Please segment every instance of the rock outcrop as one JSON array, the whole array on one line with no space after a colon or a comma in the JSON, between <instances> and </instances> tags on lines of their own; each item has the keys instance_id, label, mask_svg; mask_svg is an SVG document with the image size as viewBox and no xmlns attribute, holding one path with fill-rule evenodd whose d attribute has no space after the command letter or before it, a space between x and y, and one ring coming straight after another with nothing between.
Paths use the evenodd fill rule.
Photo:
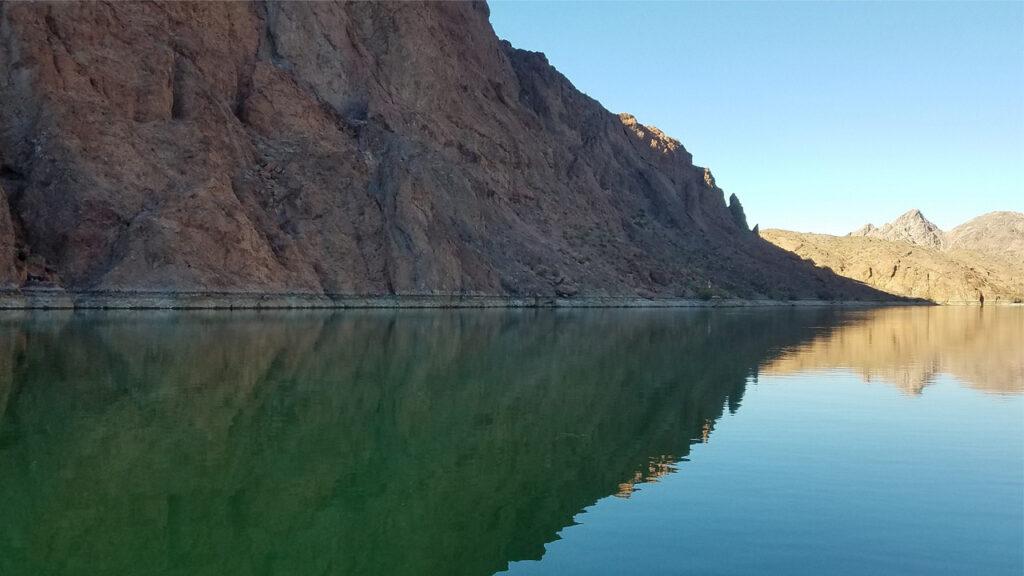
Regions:
<instances>
[{"instance_id":1,"label":"rock outcrop","mask_svg":"<svg viewBox=\"0 0 1024 576\"><path fill-rule=\"evenodd\" d=\"M895 295L925 299L938 303L1008 303L1024 301L1024 215L1013 212L995 212L978 217L946 233L929 222L917 210L913 210L879 229L869 225L844 237L777 230L762 230L761 236L780 247L841 275Z\"/></svg>"},{"instance_id":2,"label":"rock outcrop","mask_svg":"<svg viewBox=\"0 0 1024 576\"><path fill-rule=\"evenodd\" d=\"M539 54L516 49L494 36L484 3L336 3L262 2L0 3L0 238L0 284L7 287L46 286L69 290L334 294L450 294L689 297L701 290L731 296L878 297L878 293L807 265L749 233L738 200L731 210L708 170L696 165L681 143L627 115L616 116L577 90Z\"/></svg>"},{"instance_id":3,"label":"rock outcrop","mask_svg":"<svg viewBox=\"0 0 1024 576\"><path fill-rule=\"evenodd\" d=\"M743 207L738 198L735 194L730 194L728 207L734 221L742 230L749 230L748 225Z\"/></svg>"}]
</instances>

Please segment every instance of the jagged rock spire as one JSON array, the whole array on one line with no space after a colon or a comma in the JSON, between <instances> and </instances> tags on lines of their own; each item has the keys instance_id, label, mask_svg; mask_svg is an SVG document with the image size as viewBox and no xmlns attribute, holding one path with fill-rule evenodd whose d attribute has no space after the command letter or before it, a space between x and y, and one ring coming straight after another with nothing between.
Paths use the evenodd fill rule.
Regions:
<instances>
[{"instance_id":1,"label":"jagged rock spire","mask_svg":"<svg viewBox=\"0 0 1024 576\"><path fill-rule=\"evenodd\" d=\"M734 193L730 195L728 208L733 219L740 228L745 231L749 230L744 210L737 196Z\"/></svg>"}]
</instances>

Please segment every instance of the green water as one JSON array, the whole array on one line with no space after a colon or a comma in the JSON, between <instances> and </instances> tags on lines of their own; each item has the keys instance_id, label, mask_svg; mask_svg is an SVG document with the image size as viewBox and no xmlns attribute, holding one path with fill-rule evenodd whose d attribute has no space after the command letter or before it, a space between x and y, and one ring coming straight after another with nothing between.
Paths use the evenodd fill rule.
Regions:
<instances>
[{"instance_id":1,"label":"green water","mask_svg":"<svg viewBox=\"0 0 1024 576\"><path fill-rule=\"evenodd\" d=\"M506 570L524 574L1021 574L1024 569L1024 309L916 308L912 309L480 311L19 313L0 315L0 576L88 575L489 574Z\"/></svg>"}]
</instances>

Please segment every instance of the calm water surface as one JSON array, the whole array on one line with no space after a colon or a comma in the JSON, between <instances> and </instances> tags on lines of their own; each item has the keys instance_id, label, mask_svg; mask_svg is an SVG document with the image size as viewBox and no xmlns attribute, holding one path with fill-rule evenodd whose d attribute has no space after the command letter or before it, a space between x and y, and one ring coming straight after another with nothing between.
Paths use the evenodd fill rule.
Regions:
<instances>
[{"instance_id":1,"label":"calm water surface","mask_svg":"<svg viewBox=\"0 0 1024 576\"><path fill-rule=\"evenodd\" d=\"M1024 308L904 308L875 310L700 310L254 312L158 313L13 313L0 316L0 575L254 575L727 574L1023 574L1024 564Z\"/></svg>"}]
</instances>

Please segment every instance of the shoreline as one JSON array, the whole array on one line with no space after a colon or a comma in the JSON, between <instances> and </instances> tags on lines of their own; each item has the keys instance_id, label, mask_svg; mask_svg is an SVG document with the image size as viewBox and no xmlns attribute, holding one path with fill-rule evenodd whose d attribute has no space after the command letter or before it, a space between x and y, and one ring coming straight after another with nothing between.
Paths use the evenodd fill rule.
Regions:
<instances>
[{"instance_id":1,"label":"shoreline","mask_svg":"<svg viewBox=\"0 0 1024 576\"><path fill-rule=\"evenodd\" d=\"M114 291L70 292L59 290L30 290L0 292L0 310L59 310L92 309L142 310L235 309L329 309L472 308L707 308L829 306L854 307L936 305L932 302L903 300L856 301L740 299L701 299L598 296L565 298L555 297L519 297L472 295L386 295L376 296L196 292L120 292Z\"/></svg>"}]
</instances>

